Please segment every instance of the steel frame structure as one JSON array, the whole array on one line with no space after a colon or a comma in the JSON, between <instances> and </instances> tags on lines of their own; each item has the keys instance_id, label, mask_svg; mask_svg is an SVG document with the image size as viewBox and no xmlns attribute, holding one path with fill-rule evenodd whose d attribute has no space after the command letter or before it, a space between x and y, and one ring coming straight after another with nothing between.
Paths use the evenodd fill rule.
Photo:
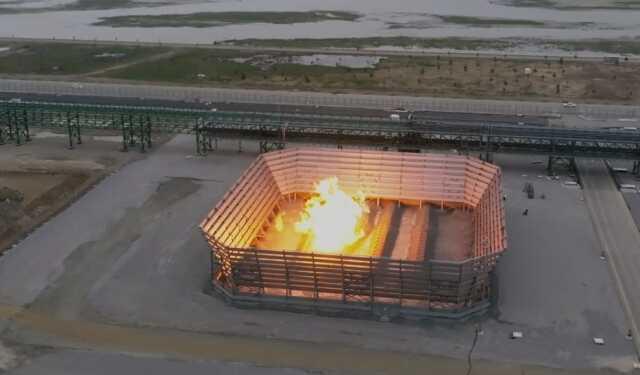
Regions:
<instances>
[{"instance_id":1,"label":"steel frame structure","mask_svg":"<svg viewBox=\"0 0 640 375\"><path fill-rule=\"evenodd\" d=\"M202 155L215 148L216 140L220 138L250 139L259 141L262 151L280 149L293 142L327 142L338 145L363 144L383 147L423 149L438 148L453 148L468 152L479 152L485 154L485 160L491 160L491 153L532 153L571 158L578 156L640 160L640 132L605 129L574 129L496 124L491 125L437 122L424 120L398 121L376 118L303 115L284 113L215 112L199 109L188 109L37 102L12 103L0 100L0 129L4 129L1 139L7 139L11 132L6 129L22 129L20 143L28 138L28 127L66 128L69 135L70 146L81 141L80 128L120 130L123 135L123 149L127 150L134 144L140 145L142 150L151 146L151 132L177 132L196 133L196 151Z\"/></svg>"},{"instance_id":2,"label":"steel frame structure","mask_svg":"<svg viewBox=\"0 0 640 375\"><path fill-rule=\"evenodd\" d=\"M331 304L333 309L370 311L394 309L399 314L454 316L487 306L490 290L490 275L499 256L507 245L501 193L501 175L498 167L467 156L407 153L349 149L295 148L261 154L200 225L211 248L211 274L213 287L232 301L252 301L262 304L299 305L310 302L316 309ZM312 192L315 181L328 176L337 176L346 192L365 191L368 198L396 200L415 205L431 204L467 209L473 212L474 238L469 257L462 261L428 258L423 261L377 257L359 257L258 249L254 243L278 214L281 197Z\"/></svg>"},{"instance_id":3,"label":"steel frame structure","mask_svg":"<svg viewBox=\"0 0 640 375\"><path fill-rule=\"evenodd\" d=\"M640 133L627 131L581 129L569 129L542 127L526 127L510 125L484 125L450 124L427 122L402 122L371 119L308 118L284 118L278 122L256 121L244 121L240 123L234 121L213 119L199 128L201 132L207 132L212 137L267 140L284 144L291 142L325 142L341 144L360 144L377 145L383 147L407 147L421 149L448 148L485 153L534 153L562 157L573 157L580 156L627 159L635 160L640 158Z\"/></svg>"},{"instance_id":4,"label":"steel frame structure","mask_svg":"<svg viewBox=\"0 0 640 375\"><path fill-rule=\"evenodd\" d=\"M7 110L1 112L0 117L3 119L0 122L0 145L8 143L12 141L18 146L31 141L31 138L28 118L26 109L21 111L17 110L11 111Z\"/></svg>"}]
</instances>

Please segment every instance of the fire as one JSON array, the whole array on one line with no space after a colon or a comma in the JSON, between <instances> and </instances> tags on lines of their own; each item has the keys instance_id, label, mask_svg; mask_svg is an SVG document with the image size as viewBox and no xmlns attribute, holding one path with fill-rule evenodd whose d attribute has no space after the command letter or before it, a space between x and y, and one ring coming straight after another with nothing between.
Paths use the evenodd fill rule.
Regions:
<instances>
[{"instance_id":1,"label":"fire","mask_svg":"<svg viewBox=\"0 0 640 375\"><path fill-rule=\"evenodd\" d=\"M278 214L275 219L275 227L278 232L282 232L284 228L284 218L285 212L283 211Z\"/></svg>"},{"instance_id":2,"label":"fire","mask_svg":"<svg viewBox=\"0 0 640 375\"><path fill-rule=\"evenodd\" d=\"M363 215L369 211L364 199L364 195L360 192L352 197L339 188L337 176L320 180L315 186L315 194L305 202L305 206L300 219L295 225L295 231L309 235L310 247L314 250L331 253L339 253L365 235L362 225Z\"/></svg>"}]
</instances>

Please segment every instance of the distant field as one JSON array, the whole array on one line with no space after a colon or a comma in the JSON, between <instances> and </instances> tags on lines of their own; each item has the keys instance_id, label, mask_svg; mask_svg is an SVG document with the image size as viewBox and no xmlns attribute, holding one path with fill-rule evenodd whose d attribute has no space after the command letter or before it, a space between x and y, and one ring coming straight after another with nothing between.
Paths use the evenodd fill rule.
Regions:
<instances>
[{"instance_id":1,"label":"distant field","mask_svg":"<svg viewBox=\"0 0 640 375\"><path fill-rule=\"evenodd\" d=\"M0 53L0 74L10 76L14 74L68 77L74 80L94 79L157 83L171 83L200 86L343 92L399 94L478 98L499 98L560 101L565 100L603 102L640 103L640 64L621 59L616 63L582 61L571 58L528 61L504 56L491 58L450 56L446 53L436 56L377 56L374 51L361 56L348 54L309 54L295 51L233 50L201 48L148 47L41 43L32 45L20 44L11 45L11 51ZM628 48L603 42L603 48ZM466 40L460 42L469 47L476 42ZM506 41L493 41L495 47ZM274 45L280 47L288 45L280 43ZM577 44L572 47L586 47Z\"/></svg>"},{"instance_id":2,"label":"distant field","mask_svg":"<svg viewBox=\"0 0 640 375\"><path fill-rule=\"evenodd\" d=\"M546 49L555 49L577 53L584 51L602 52L616 54L633 54L640 55L640 41L632 40L584 40L580 41L564 40L534 40L510 38L500 39L444 38L417 38L401 36L397 37L384 37L317 39L252 39L230 40L225 43L242 46L297 48L367 48L386 46L413 48L447 49L465 51L488 50L506 50L521 45L528 45L535 48Z\"/></svg>"},{"instance_id":3,"label":"distant field","mask_svg":"<svg viewBox=\"0 0 640 375\"><path fill-rule=\"evenodd\" d=\"M53 75L80 74L119 64L123 64L167 51L163 48L147 47L111 46L97 46L73 44L26 44L24 45L12 45L10 51L6 51L0 54L0 74L49 74Z\"/></svg>"},{"instance_id":4,"label":"distant field","mask_svg":"<svg viewBox=\"0 0 640 375\"><path fill-rule=\"evenodd\" d=\"M140 15L105 17L92 24L99 26L122 27L206 27L223 26L233 24L266 23L277 24L287 24L316 22L334 20L353 21L361 17L354 13L339 11L308 11L306 12L204 12L184 14L149 15Z\"/></svg>"},{"instance_id":5,"label":"distant field","mask_svg":"<svg viewBox=\"0 0 640 375\"><path fill-rule=\"evenodd\" d=\"M125 80L168 82L193 85L250 88L342 92L385 93L456 97L469 97L550 100L640 102L640 71L637 64L623 63L618 65L590 62L550 60L546 62L501 59L450 58L445 55L437 57L388 57L381 59L379 63L370 68L352 68L344 66L332 66L292 64L282 57L292 55L287 53L273 54L194 49L160 62L138 64L105 73L101 77ZM525 68L531 68L531 74L525 74Z\"/></svg>"}]
</instances>

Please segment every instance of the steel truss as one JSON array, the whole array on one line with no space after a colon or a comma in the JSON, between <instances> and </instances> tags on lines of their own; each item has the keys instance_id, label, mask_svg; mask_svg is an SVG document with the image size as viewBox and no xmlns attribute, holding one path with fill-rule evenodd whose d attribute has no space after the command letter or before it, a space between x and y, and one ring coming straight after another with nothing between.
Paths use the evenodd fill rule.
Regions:
<instances>
[{"instance_id":1,"label":"steel truss","mask_svg":"<svg viewBox=\"0 0 640 375\"><path fill-rule=\"evenodd\" d=\"M261 151L284 148L290 142L327 142L338 145L359 144L392 148L417 149L435 148L456 149L462 152L481 152L486 160L491 160L492 153L533 153L570 158L578 156L640 160L640 132L608 129L574 129L498 124L462 124L422 120L398 121L376 118L277 113L262 113L211 111L199 109L189 109L34 102L11 103L0 101L2 138L24 142L28 137L28 127L67 128L71 143L81 141L80 128L120 130L123 137L123 149L127 150L136 143L143 150L151 147L151 132L175 133L195 133L197 153L204 154L215 149L217 140L223 138L243 140L250 139L260 141ZM19 127L22 131L21 136L16 140L15 129Z\"/></svg>"},{"instance_id":2,"label":"steel truss","mask_svg":"<svg viewBox=\"0 0 640 375\"><path fill-rule=\"evenodd\" d=\"M18 146L31 141L28 117L26 110L4 110L0 112L0 145L13 142Z\"/></svg>"}]
</instances>

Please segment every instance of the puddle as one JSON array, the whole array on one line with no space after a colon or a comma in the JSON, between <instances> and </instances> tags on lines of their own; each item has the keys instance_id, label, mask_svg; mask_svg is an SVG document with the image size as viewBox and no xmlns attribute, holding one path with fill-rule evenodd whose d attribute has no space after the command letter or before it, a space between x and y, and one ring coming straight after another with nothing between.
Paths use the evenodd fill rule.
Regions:
<instances>
[{"instance_id":1,"label":"puddle","mask_svg":"<svg viewBox=\"0 0 640 375\"><path fill-rule=\"evenodd\" d=\"M248 63L261 69L265 70L276 64L296 64L310 66L314 65L332 67L345 67L357 69L373 68L384 58L377 56L343 55L324 54L314 54L310 55L288 56L257 55L247 58L233 58L229 60L238 63Z\"/></svg>"},{"instance_id":2,"label":"puddle","mask_svg":"<svg viewBox=\"0 0 640 375\"><path fill-rule=\"evenodd\" d=\"M381 57L377 56L335 55L316 54L311 55L297 56L293 57L293 63L304 65L335 66L339 66L353 68L373 68L381 61Z\"/></svg>"}]
</instances>

